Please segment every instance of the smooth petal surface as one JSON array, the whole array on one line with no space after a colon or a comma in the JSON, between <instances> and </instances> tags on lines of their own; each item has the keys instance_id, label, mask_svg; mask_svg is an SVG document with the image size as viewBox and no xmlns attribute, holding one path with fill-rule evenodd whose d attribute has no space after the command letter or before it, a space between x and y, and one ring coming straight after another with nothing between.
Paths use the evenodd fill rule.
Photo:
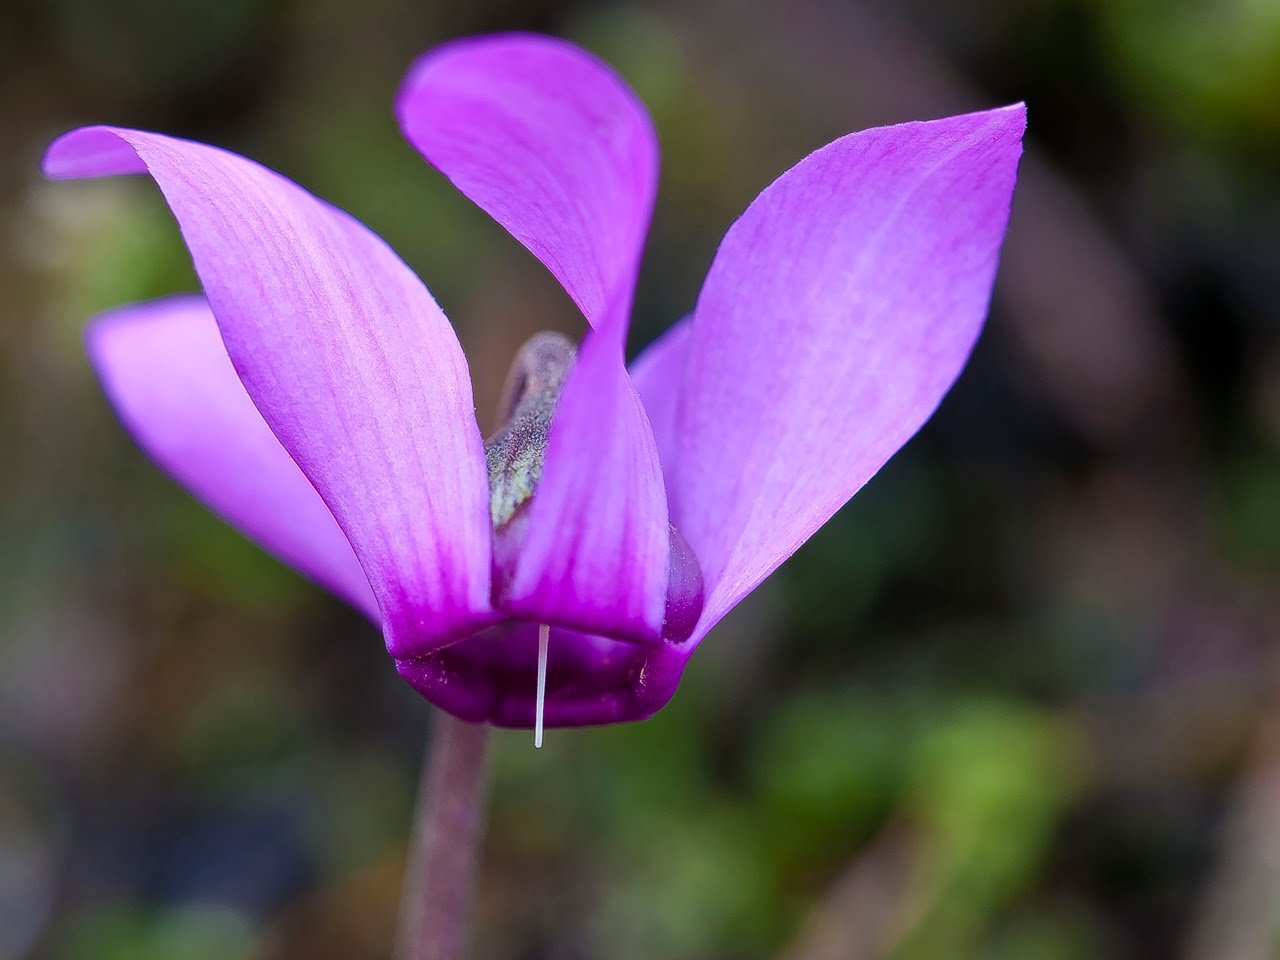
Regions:
<instances>
[{"instance_id":1,"label":"smooth petal surface","mask_svg":"<svg viewBox=\"0 0 1280 960\"><path fill-rule=\"evenodd\" d=\"M1016 175L1026 111L1019 105L989 112L869 130L842 138L806 158L765 190L726 234L697 302L677 411L678 459L667 468L673 516L699 557L710 595L695 637L702 634L796 549L867 481L924 423L960 372L985 318Z\"/></svg>"},{"instance_id":2,"label":"smooth petal surface","mask_svg":"<svg viewBox=\"0 0 1280 960\"><path fill-rule=\"evenodd\" d=\"M425 288L385 244L360 223L255 162L209 146L138 131L97 127L70 132L50 146L44 168L53 179L146 172L154 178L177 219L233 364L264 420L327 504L354 549L378 600L392 654L424 653L490 620L490 535L483 451L465 361L447 321Z\"/></svg>"},{"instance_id":3,"label":"smooth petal surface","mask_svg":"<svg viewBox=\"0 0 1280 960\"><path fill-rule=\"evenodd\" d=\"M154 460L201 501L271 553L378 621L379 608L356 556L325 503L262 419L231 364L212 314L203 296L181 296L115 309L92 320L86 334L87 350L107 395L128 431Z\"/></svg>"},{"instance_id":4,"label":"smooth petal surface","mask_svg":"<svg viewBox=\"0 0 1280 960\"><path fill-rule=\"evenodd\" d=\"M692 324L692 317L687 317L673 325L647 347L633 362L630 368L630 375L641 398L650 422L664 470L670 470L676 462L678 451L677 417Z\"/></svg>"},{"instance_id":5,"label":"smooth petal surface","mask_svg":"<svg viewBox=\"0 0 1280 960\"><path fill-rule=\"evenodd\" d=\"M513 578L501 602L514 615L640 641L654 641L662 634L669 576L670 543L667 501L659 457L643 406L624 368L617 322L585 339L559 402L551 430L541 482L529 509L528 524Z\"/></svg>"},{"instance_id":6,"label":"smooth petal surface","mask_svg":"<svg viewBox=\"0 0 1280 960\"><path fill-rule=\"evenodd\" d=\"M599 326L614 300L629 305L655 195L658 166L657 140L645 108L611 68L574 45L554 38L513 34L455 41L430 51L412 67L398 95L396 110L406 138L423 156L537 256L559 280L593 326Z\"/></svg>"}]
</instances>

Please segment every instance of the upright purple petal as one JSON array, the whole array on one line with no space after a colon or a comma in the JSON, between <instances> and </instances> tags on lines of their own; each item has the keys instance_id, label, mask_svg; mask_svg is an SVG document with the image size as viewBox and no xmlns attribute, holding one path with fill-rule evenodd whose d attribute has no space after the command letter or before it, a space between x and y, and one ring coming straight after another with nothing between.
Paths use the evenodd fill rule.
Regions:
<instances>
[{"instance_id":1,"label":"upright purple petal","mask_svg":"<svg viewBox=\"0 0 1280 960\"><path fill-rule=\"evenodd\" d=\"M407 140L467 196L497 220L551 270L594 327L599 325L615 299L629 305L655 195L658 164L656 139L645 108L613 70L594 57L566 41L530 35L499 35L451 42L425 54L409 72L397 99L397 114Z\"/></svg>"},{"instance_id":2,"label":"upright purple petal","mask_svg":"<svg viewBox=\"0 0 1280 960\"><path fill-rule=\"evenodd\" d=\"M152 458L200 500L270 552L378 621L380 613L367 579L351 547L323 500L265 423L234 370L206 301L200 296L183 296L118 308L94 319L85 335L90 356L105 391L125 426Z\"/></svg>"},{"instance_id":3,"label":"upright purple petal","mask_svg":"<svg viewBox=\"0 0 1280 960\"><path fill-rule=\"evenodd\" d=\"M354 549L379 602L389 646L394 654L425 652L489 620L490 538L485 465L466 364L449 324L419 279L365 226L255 162L209 146L138 131L97 127L73 131L51 145L44 161L48 176L64 178L147 172L154 178L177 219L233 364L262 417L327 504Z\"/></svg>"},{"instance_id":4,"label":"upright purple petal","mask_svg":"<svg viewBox=\"0 0 1280 960\"><path fill-rule=\"evenodd\" d=\"M710 591L699 635L799 547L920 428L957 377L977 337L986 313L1014 185L1026 111L1019 105L989 112L869 130L842 138L811 155L766 189L726 234L698 299L677 414L680 453L668 477L675 521L697 552Z\"/></svg>"}]
</instances>

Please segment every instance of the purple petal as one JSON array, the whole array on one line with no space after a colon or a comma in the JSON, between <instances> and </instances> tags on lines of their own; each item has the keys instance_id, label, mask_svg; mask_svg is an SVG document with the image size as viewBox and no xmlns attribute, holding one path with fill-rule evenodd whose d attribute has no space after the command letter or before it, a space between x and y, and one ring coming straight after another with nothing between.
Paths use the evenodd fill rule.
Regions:
<instances>
[{"instance_id":1,"label":"purple petal","mask_svg":"<svg viewBox=\"0 0 1280 960\"><path fill-rule=\"evenodd\" d=\"M380 611L361 566L327 506L263 420L233 368L206 300L198 296L182 296L115 309L93 320L86 334L88 352L107 394L126 428L157 463L213 510L273 554L378 621Z\"/></svg>"},{"instance_id":2,"label":"purple petal","mask_svg":"<svg viewBox=\"0 0 1280 960\"><path fill-rule=\"evenodd\" d=\"M581 49L561 40L529 35L499 35L449 43L427 53L411 68L397 99L397 114L407 140L464 193L505 227L551 270L591 323L597 327L615 300L629 305L655 195L658 164L656 138L644 107L612 69Z\"/></svg>"},{"instance_id":3,"label":"purple petal","mask_svg":"<svg viewBox=\"0 0 1280 960\"><path fill-rule=\"evenodd\" d=\"M677 430L677 414L692 322L691 318L685 318L676 323L653 342L633 361L630 370L631 377L641 398L650 421L664 471L669 472L675 465L679 441Z\"/></svg>"},{"instance_id":4,"label":"purple petal","mask_svg":"<svg viewBox=\"0 0 1280 960\"><path fill-rule=\"evenodd\" d=\"M656 640L662 634L669 578L670 532L663 476L651 430L640 400L623 364L616 320L585 340L556 409L539 489L529 508L527 525L512 578L503 591L502 606L516 616L535 621L547 621L643 642Z\"/></svg>"},{"instance_id":5,"label":"purple petal","mask_svg":"<svg viewBox=\"0 0 1280 960\"><path fill-rule=\"evenodd\" d=\"M382 241L357 221L260 165L217 148L138 131L98 127L73 131L53 143L45 157L45 172L55 179L146 171L154 178L178 221L232 361L250 397L271 429L324 500L355 550L379 603L389 647L394 654L425 652L490 620L490 536L486 473L466 364L452 329L424 286Z\"/></svg>"},{"instance_id":6,"label":"purple petal","mask_svg":"<svg viewBox=\"0 0 1280 960\"><path fill-rule=\"evenodd\" d=\"M788 557L870 478L926 421L963 367L983 323L1008 216L1026 115L1019 106L941 120L874 129L842 138L806 158L763 192L726 234L698 299L677 415L679 458L668 470L674 520L698 554L710 592L697 637Z\"/></svg>"}]
</instances>

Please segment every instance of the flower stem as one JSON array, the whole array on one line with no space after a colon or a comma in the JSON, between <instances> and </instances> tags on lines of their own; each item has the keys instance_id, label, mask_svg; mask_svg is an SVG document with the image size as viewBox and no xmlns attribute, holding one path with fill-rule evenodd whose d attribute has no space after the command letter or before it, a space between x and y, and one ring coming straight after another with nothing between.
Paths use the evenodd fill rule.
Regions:
<instances>
[{"instance_id":1,"label":"flower stem","mask_svg":"<svg viewBox=\"0 0 1280 960\"><path fill-rule=\"evenodd\" d=\"M470 914L485 817L489 727L463 722L441 712L435 719L423 771L404 886L395 957L399 960L460 960L466 946Z\"/></svg>"}]
</instances>

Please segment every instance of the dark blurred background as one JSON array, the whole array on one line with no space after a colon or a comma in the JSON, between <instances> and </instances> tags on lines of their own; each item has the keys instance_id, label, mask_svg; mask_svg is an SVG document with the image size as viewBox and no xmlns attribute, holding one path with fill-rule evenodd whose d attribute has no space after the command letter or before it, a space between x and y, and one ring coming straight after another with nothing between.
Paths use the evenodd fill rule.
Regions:
<instances>
[{"instance_id":1,"label":"dark blurred background","mask_svg":"<svg viewBox=\"0 0 1280 960\"><path fill-rule=\"evenodd\" d=\"M551 733L538 753L526 733L500 732L474 956L523 960L1085 958L1232 960L1280 956L1280 479L1280 1L1041 0L592 3L552 1L48 0L0 9L0 960L365 960L389 955L416 775L431 710L398 680L372 629L204 512L132 447L100 395L79 345L85 319L117 303L195 287L184 249L154 187L143 181L43 184L37 158L52 136L85 121L139 126L217 143L265 162L367 221L421 273L455 323L472 362L481 409L491 407L515 345L536 328L579 329L568 300L530 257L402 143L389 107L401 74L421 50L457 35L521 27L568 36L613 62L651 107L662 141L665 171L632 334L635 351L691 306L721 233L761 187L809 151L855 128L1027 100L1030 134L991 321L968 370L926 430L702 648L673 704L644 725Z\"/></svg>"}]
</instances>

